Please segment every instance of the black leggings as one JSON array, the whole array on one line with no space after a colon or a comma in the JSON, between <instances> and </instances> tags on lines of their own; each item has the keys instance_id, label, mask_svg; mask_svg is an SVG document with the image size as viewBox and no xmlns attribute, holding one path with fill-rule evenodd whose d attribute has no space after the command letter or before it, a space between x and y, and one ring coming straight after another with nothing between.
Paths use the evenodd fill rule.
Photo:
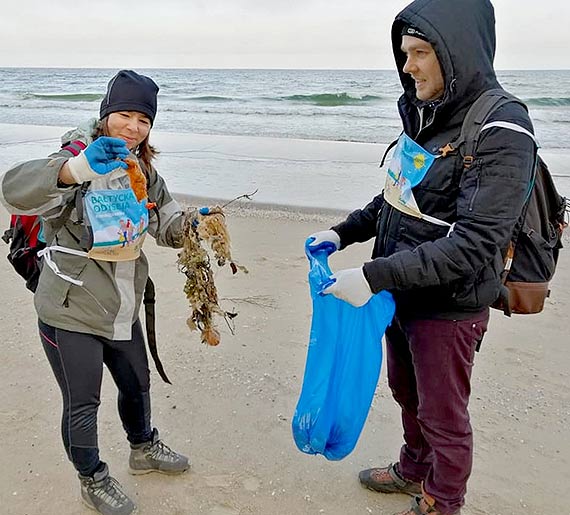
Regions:
<instances>
[{"instance_id":1,"label":"black leggings","mask_svg":"<svg viewBox=\"0 0 570 515\"><path fill-rule=\"evenodd\" d=\"M68 457L79 473L86 476L93 474L100 465L97 437L97 413L100 402L100 393L104 363L110 372L118 388L118 411L129 441L134 445L151 440L152 432L150 421L150 379L143 333L139 320L132 327L132 339L128 341L114 341L90 334L66 331L38 322L41 341L63 396L63 412L61 428L63 441Z\"/></svg>"}]
</instances>

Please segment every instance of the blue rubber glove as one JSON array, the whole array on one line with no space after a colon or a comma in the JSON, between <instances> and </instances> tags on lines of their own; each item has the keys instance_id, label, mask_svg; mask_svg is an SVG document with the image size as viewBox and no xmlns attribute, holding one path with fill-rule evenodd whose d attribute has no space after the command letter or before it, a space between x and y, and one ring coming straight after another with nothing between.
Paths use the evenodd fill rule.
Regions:
<instances>
[{"instance_id":1,"label":"blue rubber glove","mask_svg":"<svg viewBox=\"0 0 570 515\"><path fill-rule=\"evenodd\" d=\"M119 168L125 169L129 166L121 159L128 157L130 153L124 140L118 138L104 137L100 137L93 142L79 155L67 161L70 173L75 182L79 184L97 179Z\"/></svg>"},{"instance_id":2,"label":"blue rubber glove","mask_svg":"<svg viewBox=\"0 0 570 515\"><path fill-rule=\"evenodd\" d=\"M340 236L333 230L326 230L311 234L307 239L309 250L314 252L323 248L330 248L330 244L334 245L336 251L339 249L341 245Z\"/></svg>"},{"instance_id":3,"label":"blue rubber glove","mask_svg":"<svg viewBox=\"0 0 570 515\"><path fill-rule=\"evenodd\" d=\"M331 294L340 299L356 307L360 307L364 305L369 301L373 294L369 284L363 273L363 267L350 269L339 270L330 277L335 282L322 291L323 294Z\"/></svg>"}]
</instances>

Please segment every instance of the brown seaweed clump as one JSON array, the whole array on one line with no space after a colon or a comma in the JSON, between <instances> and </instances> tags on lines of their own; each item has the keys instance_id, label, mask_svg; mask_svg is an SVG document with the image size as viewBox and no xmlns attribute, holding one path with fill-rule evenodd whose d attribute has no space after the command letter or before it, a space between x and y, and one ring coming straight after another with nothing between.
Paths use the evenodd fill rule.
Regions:
<instances>
[{"instance_id":1,"label":"brown seaweed clump","mask_svg":"<svg viewBox=\"0 0 570 515\"><path fill-rule=\"evenodd\" d=\"M212 346L220 344L220 334L213 322L213 315L217 314L225 318L227 323L238 314L225 311L221 309L210 263L210 256L203 243L207 243L210 248L217 263L221 267L229 263L234 275L239 269L247 273L245 268L235 263L231 258L230 245L230 240L222 208L217 206L212 208L191 209L186 212L183 230L184 234L182 251L178 254L178 269L186 275L186 281L184 287L184 292L190 304L191 314L187 321L188 327L192 330L200 330L202 342Z\"/></svg>"},{"instance_id":2,"label":"brown seaweed clump","mask_svg":"<svg viewBox=\"0 0 570 515\"><path fill-rule=\"evenodd\" d=\"M124 159L128 166L126 172L129 178L131 187L134 193L136 198L139 202L146 198L147 198L147 183L146 178L144 174L137 161L131 158Z\"/></svg>"}]
</instances>

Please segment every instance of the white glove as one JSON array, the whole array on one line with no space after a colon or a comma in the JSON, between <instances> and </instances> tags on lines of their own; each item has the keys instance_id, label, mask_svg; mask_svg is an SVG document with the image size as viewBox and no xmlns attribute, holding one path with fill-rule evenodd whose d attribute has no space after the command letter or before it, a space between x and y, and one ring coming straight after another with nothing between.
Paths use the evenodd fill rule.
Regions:
<instances>
[{"instance_id":1,"label":"white glove","mask_svg":"<svg viewBox=\"0 0 570 515\"><path fill-rule=\"evenodd\" d=\"M333 230L326 230L311 234L308 239L314 238L314 240L308 244L308 247L313 250L317 249L323 245L321 244L331 243L335 246L335 250L339 250L341 245L340 236Z\"/></svg>"},{"instance_id":2,"label":"white glove","mask_svg":"<svg viewBox=\"0 0 570 515\"><path fill-rule=\"evenodd\" d=\"M121 160L129 156L129 152L127 148L124 140L118 138L104 137L100 137L93 142L79 155L68 160L67 165L70 173L76 184L80 184L97 179L119 168L125 169L129 166Z\"/></svg>"},{"instance_id":3,"label":"white glove","mask_svg":"<svg viewBox=\"0 0 570 515\"><path fill-rule=\"evenodd\" d=\"M366 304L373 295L369 284L363 273L363 267L358 268L339 270L330 277L337 280L321 293L327 294L331 294L340 299L356 307L360 307Z\"/></svg>"}]
</instances>

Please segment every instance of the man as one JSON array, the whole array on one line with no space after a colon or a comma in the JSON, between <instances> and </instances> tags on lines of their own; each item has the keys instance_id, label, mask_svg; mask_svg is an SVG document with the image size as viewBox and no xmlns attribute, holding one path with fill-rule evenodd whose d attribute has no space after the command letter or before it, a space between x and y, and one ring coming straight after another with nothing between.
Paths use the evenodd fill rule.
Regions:
<instances>
[{"instance_id":1,"label":"man","mask_svg":"<svg viewBox=\"0 0 570 515\"><path fill-rule=\"evenodd\" d=\"M537 151L528 114L522 105L510 102L493 113L481 133L473 162L464 159L460 151L446 153L441 150L458 137L467 111L482 92L499 87L493 67L495 48L494 12L489 0L415 0L397 16L392 29L393 50L404 92L398 103L404 130L390 164L384 190L361 210L354 211L339 226L314 234L313 246L329 240L340 250L355 242L364 242L375 236L372 260L357 268L334 273L335 283L325 291L358 307L366 303L372 294L387 289L394 294L397 308L393 323L386 332L388 379L394 397L401 407L404 441L397 464L361 471L360 482L374 491L406 493L413 496L412 507L397 515L454 515L460 513L472 464L472 434L468 411L471 371L475 352L487 328L490 306L499 296L504 253L528 193Z\"/></svg>"}]
</instances>

